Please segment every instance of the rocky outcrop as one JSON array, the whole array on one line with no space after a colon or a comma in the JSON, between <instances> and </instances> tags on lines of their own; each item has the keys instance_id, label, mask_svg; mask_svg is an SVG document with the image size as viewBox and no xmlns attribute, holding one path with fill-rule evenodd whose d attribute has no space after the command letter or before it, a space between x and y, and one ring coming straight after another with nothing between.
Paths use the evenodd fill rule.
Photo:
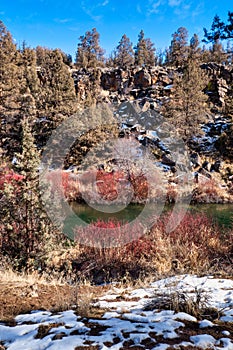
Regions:
<instances>
[{"instance_id":1,"label":"rocky outcrop","mask_svg":"<svg viewBox=\"0 0 233 350\"><path fill-rule=\"evenodd\" d=\"M137 71L134 76L134 84L135 88L141 88L139 89L147 88L152 85L152 80L151 76L148 71L149 70L143 69L138 71Z\"/></svg>"},{"instance_id":2,"label":"rocky outcrop","mask_svg":"<svg viewBox=\"0 0 233 350\"><path fill-rule=\"evenodd\" d=\"M115 68L101 68L89 70L73 70L72 72L77 94L81 101L86 101L88 96L94 97L98 101L119 103L121 107L118 111L122 121L122 127L119 136L138 140L142 145L151 149L156 157L158 166L164 171L170 182L175 184L177 170L181 167L173 158L168 146L164 146L162 139L167 136L156 130L156 125L151 125L150 120L140 120L139 114L144 118L148 110L150 115L157 112L156 118L162 117L159 113L163 101L169 97L173 89L173 80L176 72L182 74L181 69L177 70L171 67L157 67L132 67L127 69ZM233 201L233 182L231 177L233 173L233 167L224 160L218 149L222 147L219 142L224 134L228 132L231 125L231 119L223 116L217 112L212 114L212 119L208 118L206 123L200 126L202 133L196 135L189 141L190 160L194 181L198 187L196 201L209 201L208 193L214 190L213 200L221 202ZM209 75L209 82L206 91L216 110L223 107L228 93L229 84L233 83L233 68L229 66L224 66L213 63L209 63L200 66ZM207 193L202 193L205 188Z\"/></svg>"},{"instance_id":3,"label":"rocky outcrop","mask_svg":"<svg viewBox=\"0 0 233 350\"><path fill-rule=\"evenodd\" d=\"M172 90L173 79L174 75L178 70L172 67L163 67L159 66L151 67L136 67L126 69L118 68L101 68L85 70L86 69L76 70L72 69L72 75L74 80L76 91L80 101L84 101L90 92L96 96L97 100L105 100L108 102L119 102L121 101L148 98L153 99L152 103L162 101L163 98L169 96ZM209 80L206 90L206 94L208 94L209 98L213 105L221 108L224 107L229 85L233 83L233 66L226 66L210 62L199 66L207 73Z\"/></svg>"}]
</instances>

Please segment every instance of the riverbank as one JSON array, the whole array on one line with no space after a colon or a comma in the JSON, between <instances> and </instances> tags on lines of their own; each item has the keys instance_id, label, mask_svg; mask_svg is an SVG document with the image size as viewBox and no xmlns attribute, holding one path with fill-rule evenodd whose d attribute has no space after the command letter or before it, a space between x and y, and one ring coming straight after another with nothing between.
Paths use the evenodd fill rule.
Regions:
<instances>
[{"instance_id":1,"label":"riverbank","mask_svg":"<svg viewBox=\"0 0 233 350\"><path fill-rule=\"evenodd\" d=\"M0 350L10 349L41 350L49 348L56 350L62 349L71 350L88 349L92 350L111 349L161 349L165 350L180 349L200 349L229 350L233 349L232 320L233 281L231 279L215 278L209 275L201 277L193 275L177 275L170 278L155 280L136 286L116 284L105 287L83 289L86 295L84 300L82 292L78 293L75 303L64 311L51 308L44 308L25 310L25 314L20 314L5 323L0 323Z\"/></svg>"}]
</instances>

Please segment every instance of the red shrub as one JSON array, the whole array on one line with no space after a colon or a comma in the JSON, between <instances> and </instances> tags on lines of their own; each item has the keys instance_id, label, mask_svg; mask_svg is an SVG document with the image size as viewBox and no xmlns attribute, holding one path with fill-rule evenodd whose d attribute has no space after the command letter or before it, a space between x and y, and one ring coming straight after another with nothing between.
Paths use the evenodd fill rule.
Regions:
<instances>
[{"instance_id":1,"label":"red shrub","mask_svg":"<svg viewBox=\"0 0 233 350\"><path fill-rule=\"evenodd\" d=\"M0 174L0 191L3 190L4 190L4 186L7 184L10 184L14 186L17 193L17 188L19 188L20 184L24 179L24 176L16 173L11 169L7 168L4 168Z\"/></svg>"}]
</instances>

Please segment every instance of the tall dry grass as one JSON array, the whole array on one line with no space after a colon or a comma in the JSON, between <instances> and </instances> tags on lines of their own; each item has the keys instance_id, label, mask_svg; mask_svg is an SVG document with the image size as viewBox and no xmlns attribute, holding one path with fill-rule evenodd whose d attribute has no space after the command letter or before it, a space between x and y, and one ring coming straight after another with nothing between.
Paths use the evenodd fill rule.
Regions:
<instances>
[{"instance_id":1,"label":"tall dry grass","mask_svg":"<svg viewBox=\"0 0 233 350\"><path fill-rule=\"evenodd\" d=\"M165 232L169 219L175 222L180 220L179 215L183 215L182 213L173 215L166 213L162 215L154 226L147 232L140 236L140 227L136 225L132 225L130 234L132 239L129 243L120 245L116 247L103 248L103 242L106 238L108 244L111 239L120 241L124 241L124 227L122 230L119 223L113 222L99 222L90 224L85 232L79 228L79 235L83 234L86 240L85 244L80 244L80 239L76 241L73 247L57 257L53 256L53 260L50 261L49 268L53 270L57 269L74 280L85 277L96 283L101 283L113 280L123 279L127 276L133 279L143 278L151 274L158 276L177 273L196 273L198 274L219 272L228 274L232 272L233 244L233 230L225 231L204 214L187 212L180 224L170 233ZM114 233L111 238L111 230L106 230L106 236L102 234L102 227L110 229L114 228ZM93 242L97 242L102 239L101 245L93 246ZM134 236L139 238L133 240Z\"/></svg>"}]
</instances>

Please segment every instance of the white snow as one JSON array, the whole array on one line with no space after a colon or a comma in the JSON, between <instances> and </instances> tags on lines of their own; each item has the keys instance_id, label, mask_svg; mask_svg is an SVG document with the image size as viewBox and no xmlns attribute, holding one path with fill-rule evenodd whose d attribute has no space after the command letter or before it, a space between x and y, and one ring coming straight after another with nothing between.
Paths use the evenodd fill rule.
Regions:
<instances>
[{"instance_id":1,"label":"white snow","mask_svg":"<svg viewBox=\"0 0 233 350\"><path fill-rule=\"evenodd\" d=\"M210 348L211 347L212 349L215 343L216 343L216 339L212 336L207 334L201 334L203 335L199 335L191 336L190 339L197 347L202 347L204 349Z\"/></svg>"},{"instance_id":2,"label":"white snow","mask_svg":"<svg viewBox=\"0 0 233 350\"><path fill-rule=\"evenodd\" d=\"M181 346L199 347L200 349L233 350L233 344L230 333L227 329L221 332L223 338L217 339L208 334L208 327L213 327L218 325L206 319L199 321L194 317L184 312L175 313L171 310L152 309L147 312L143 307L154 299L157 292L161 296L175 291L183 293L187 296L194 297L196 292L207 293L209 298L209 305L222 311L223 315L220 320L227 323L233 321L233 281L229 279L218 279L211 276L199 277L192 275L182 275L168 278L154 282L144 288L129 288L124 290L113 285L111 290L99 299L93 306L104 308L106 311L100 319L88 319L82 318L73 310L55 313L37 310L25 315L18 315L15 319L17 325L13 327L2 324L0 326L0 340L8 350L74 350L77 346L98 345L100 350L109 349L117 350L124 347L124 342L129 341L133 344L142 346L144 340L149 338L154 344L153 349L165 350L170 346L165 342L172 338ZM189 337L188 341L182 341L181 337L187 321L197 323L200 332ZM38 333L39 326L54 324L42 339L36 337ZM164 340L159 343L154 339L158 336ZM90 333L93 328L97 331ZM106 346L106 342L113 345Z\"/></svg>"},{"instance_id":3,"label":"white snow","mask_svg":"<svg viewBox=\"0 0 233 350\"><path fill-rule=\"evenodd\" d=\"M202 328L213 327L214 325L211 321L207 320L203 320L199 323L199 327Z\"/></svg>"}]
</instances>

